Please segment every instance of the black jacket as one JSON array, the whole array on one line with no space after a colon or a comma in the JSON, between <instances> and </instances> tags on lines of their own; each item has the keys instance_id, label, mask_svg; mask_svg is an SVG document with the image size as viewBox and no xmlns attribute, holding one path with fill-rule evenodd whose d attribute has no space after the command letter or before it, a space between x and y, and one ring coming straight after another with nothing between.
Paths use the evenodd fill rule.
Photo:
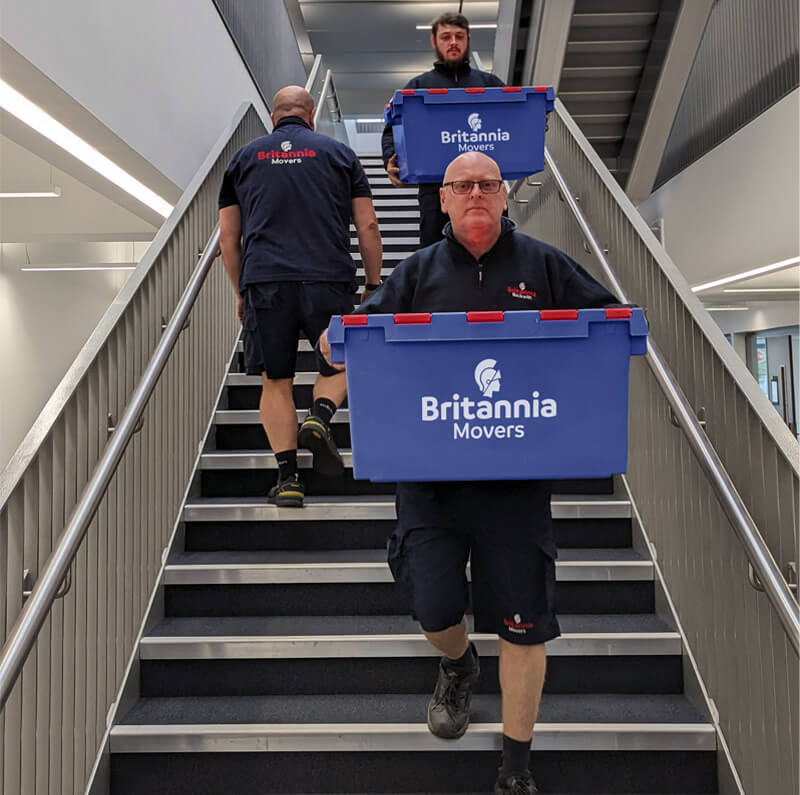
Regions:
<instances>
[{"instance_id":1,"label":"black jacket","mask_svg":"<svg viewBox=\"0 0 800 795\"><path fill-rule=\"evenodd\" d=\"M450 223L445 224L444 239L417 252L401 262L376 292L354 312L362 313L434 312L595 308L617 303L616 298L594 279L576 262L556 248L516 231L513 221L503 217L501 235L494 247L478 261L454 238ZM458 505L478 522L497 523L498 527L527 527L551 557L555 557L550 518L550 481L515 481L399 483L396 490L399 526L406 528L429 526L450 527L456 515L453 506Z\"/></svg>"},{"instance_id":2,"label":"black jacket","mask_svg":"<svg viewBox=\"0 0 800 795\"><path fill-rule=\"evenodd\" d=\"M498 77L490 73L474 69L466 61L461 63L456 69L452 69L442 62L436 61L433 69L413 78L406 83L404 89L433 88L496 87L505 85ZM389 159L395 154L394 143L391 125L386 125L382 135L382 153L384 168L388 163ZM424 193L438 190L439 184L425 184L420 186L420 191Z\"/></svg>"},{"instance_id":3,"label":"black jacket","mask_svg":"<svg viewBox=\"0 0 800 795\"><path fill-rule=\"evenodd\" d=\"M595 308L618 303L617 299L572 259L556 248L516 231L513 221L502 217L502 234L492 249L478 261L454 238L450 222L444 228L444 239L413 254L401 262L376 292L355 311L359 313L386 313Z\"/></svg>"}]
</instances>

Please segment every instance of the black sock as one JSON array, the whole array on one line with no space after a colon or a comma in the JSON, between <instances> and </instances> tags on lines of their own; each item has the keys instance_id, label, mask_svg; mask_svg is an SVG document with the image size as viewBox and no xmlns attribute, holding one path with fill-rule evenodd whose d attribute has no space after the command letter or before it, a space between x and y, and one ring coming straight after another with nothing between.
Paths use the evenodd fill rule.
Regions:
<instances>
[{"instance_id":1,"label":"black sock","mask_svg":"<svg viewBox=\"0 0 800 795\"><path fill-rule=\"evenodd\" d=\"M275 454L278 465L279 471L278 477L279 481L283 481L297 474L297 449L286 450Z\"/></svg>"},{"instance_id":2,"label":"black sock","mask_svg":"<svg viewBox=\"0 0 800 795\"><path fill-rule=\"evenodd\" d=\"M327 398L322 397L315 399L310 413L322 420L326 425L330 424L331 420L337 409L336 403Z\"/></svg>"},{"instance_id":3,"label":"black sock","mask_svg":"<svg viewBox=\"0 0 800 795\"><path fill-rule=\"evenodd\" d=\"M502 765L500 772L501 778L506 778L513 774L521 774L528 770L530 755L531 740L525 741L517 741L503 734L503 742Z\"/></svg>"},{"instance_id":4,"label":"black sock","mask_svg":"<svg viewBox=\"0 0 800 795\"><path fill-rule=\"evenodd\" d=\"M457 659L452 659L445 656L446 665L449 670L461 673L467 672L473 670L476 666L477 653L475 649L474 644L470 642L466 651L462 656Z\"/></svg>"}]
</instances>

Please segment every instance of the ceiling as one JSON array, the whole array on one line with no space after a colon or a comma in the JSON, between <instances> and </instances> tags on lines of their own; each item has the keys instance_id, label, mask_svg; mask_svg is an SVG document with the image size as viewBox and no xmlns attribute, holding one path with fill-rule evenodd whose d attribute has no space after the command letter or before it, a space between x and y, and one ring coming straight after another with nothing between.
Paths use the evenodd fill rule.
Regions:
<instances>
[{"instance_id":1,"label":"ceiling","mask_svg":"<svg viewBox=\"0 0 800 795\"><path fill-rule=\"evenodd\" d=\"M416 24L428 24L441 13L458 10L460 2L432 2L420 0L298 0L306 30L314 52L322 54L325 63L334 73L338 98L344 116L379 118L386 103L396 89L401 88L412 77L431 68L434 58L428 30L415 30ZM463 12L472 24L497 22L498 1L463 0ZM480 53L484 68L491 70L495 30L478 29L471 32L472 48Z\"/></svg>"}]
</instances>

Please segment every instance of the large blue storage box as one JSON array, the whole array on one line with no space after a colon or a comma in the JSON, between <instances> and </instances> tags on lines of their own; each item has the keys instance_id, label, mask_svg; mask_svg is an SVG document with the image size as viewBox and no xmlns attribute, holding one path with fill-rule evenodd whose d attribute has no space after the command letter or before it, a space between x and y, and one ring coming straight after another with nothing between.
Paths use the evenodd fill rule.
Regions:
<instances>
[{"instance_id":1,"label":"large blue storage box","mask_svg":"<svg viewBox=\"0 0 800 795\"><path fill-rule=\"evenodd\" d=\"M629 356L646 353L647 325L641 309L611 308L607 309L381 315L333 316L328 333L334 363L346 362L354 477L379 481L482 480L606 477L626 470Z\"/></svg>"},{"instance_id":2,"label":"large blue storage box","mask_svg":"<svg viewBox=\"0 0 800 795\"><path fill-rule=\"evenodd\" d=\"M441 182L447 165L457 156L467 151L482 151L497 161L504 179L517 179L543 170L546 115L554 106L554 93L552 87L483 87L459 89L406 89L397 91L385 111L384 118L392 127L400 179L411 184Z\"/></svg>"}]
</instances>

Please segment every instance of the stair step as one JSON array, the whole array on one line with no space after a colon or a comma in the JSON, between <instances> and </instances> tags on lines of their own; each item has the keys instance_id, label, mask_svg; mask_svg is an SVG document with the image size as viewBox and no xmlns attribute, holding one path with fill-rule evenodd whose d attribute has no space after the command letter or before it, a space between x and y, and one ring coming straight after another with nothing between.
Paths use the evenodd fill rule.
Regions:
<instances>
[{"instance_id":1,"label":"stair step","mask_svg":"<svg viewBox=\"0 0 800 795\"><path fill-rule=\"evenodd\" d=\"M405 259L415 253L415 250L409 249L410 250L398 251L383 251L382 259L384 263L390 261L395 262L399 262ZM351 255L354 261L361 262L361 254L355 250Z\"/></svg>"},{"instance_id":2,"label":"stair step","mask_svg":"<svg viewBox=\"0 0 800 795\"><path fill-rule=\"evenodd\" d=\"M419 226L420 214L418 210L376 210L376 214L379 221L397 218L401 218L416 219L416 227L418 230Z\"/></svg>"},{"instance_id":3,"label":"stair step","mask_svg":"<svg viewBox=\"0 0 800 795\"><path fill-rule=\"evenodd\" d=\"M402 245L408 247L410 246L415 247L419 245L420 240L419 235L414 236L382 236L383 253L385 258L388 246L398 246ZM358 245L358 237L350 237L350 246L355 251ZM414 231L418 231L420 227L416 226Z\"/></svg>"},{"instance_id":4,"label":"stair step","mask_svg":"<svg viewBox=\"0 0 800 795\"><path fill-rule=\"evenodd\" d=\"M219 425L261 425L260 414L258 410L231 410L219 409L215 412L214 419L214 424ZM332 424L347 424L350 420L349 409L339 409L334 415L331 421ZM296 410L298 424L302 422L306 419L310 412L306 409L300 409Z\"/></svg>"},{"instance_id":5,"label":"stair step","mask_svg":"<svg viewBox=\"0 0 800 795\"><path fill-rule=\"evenodd\" d=\"M342 497L308 497L302 509L283 508L267 503L266 498L261 500L221 499L198 499L187 501L184 507L183 520L194 522L247 521L318 521L372 519L396 520L394 496L356 496ZM550 501L553 519L631 518L631 505L628 499L591 496L581 498L555 497Z\"/></svg>"},{"instance_id":6,"label":"stair step","mask_svg":"<svg viewBox=\"0 0 800 795\"><path fill-rule=\"evenodd\" d=\"M431 751L374 752L370 750L322 753L279 750L265 738L259 748L269 748L271 753L112 753L110 767L112 792L127 795L175 795L171 782L180 781L180 791L197 795L259 795L290 792L343 793L350 795L378 795L403 792L426 795L445 790L451 795L478 792L484 795L492 791L499 761L498 743L487 751L467 750L464 737L455 749L450 741L439 741ZM714 752L662 750L648 752L619 750L602 753L572 750L534 750L532 765L540 793L623 793L702 795L718 792ZM204 750L203 736L188 738L187 750ZM538 733L540 746L544 741L544 734Z\"/></svg>"},{"instance_id":7,"label":"stair step","mask_svg":"<svg viewBox=\"0 0 800 795\"><path fill-rule=\"evenodd\" d=\"M387 187L380 187L372 189L373 196L378 197L400 197L404 198L409 197L416 197L418 193L418 188L415 187L405 188L389 186Z\"/></svg>"},{"instance_id":8,"label":"stair step","mask_svg":"<svg viewBox=\"0 0 800 795\"><path fill-rule=\"evenodd\" d=\"M429 644L409 616L284 616L270 617L165 618L140 644L140 658L145 659L261 659L438 657L439 653ZM567 615L560 618L563 635L547 643L548 656L679 655L682 647L679 635L653 615ZM476 633L471 635L482 657L497 657L497 635Z\"/></svg>"},{"instance_id":9,"label":"stair step","mask_svg":"<svg viewBox=\"0 0 800 795\"><path fill-rule=\"evenodd\" d=\"M378 208L397 207L410 207L417 208L417 214L419 205L416 195L412 198L406 198L402 197L394 198L389 198L373 197L373 204L377 210Z\"/></svg>"},{"instance_id":10,"label":"stair step","mask_svg":"<svg viewBox=\"0 0 800 795\"><path fill-rule=\"evenodd\" d=\"M419 223L383 223L379 225L381 234L383 236L388 232L395 232L399 231L408 232L419 232ZM351 232L355 231L355 226L351 223L350 228ZM412 215L420 216L417 213ZM388 239L392 239L390 236Z\"/></svg>"},{"instance_id":11,"label":"stair step","mask_svg":"<svg viewBox=\"0 0 800 795\"><path fill-rule=\"evenodd\" d=\"M166 585L276 584L382 582L394 582L383 550L372 550L322 551L311 553L251 553L248 561L236 560L243 553L207 553L201 563L194 559L185 562L184 556L179 556L165 568L165 581ZM652 581L655 575L652 561L640 559L587 559L581 554L582 550L565 550L556 562L556 579L563 582L597 581L601 582L640 581ZM470 570L468 565L467 575L470 579Z\"/></svg>"},{"instance_id":12,"label":"stair step","mask_svg":"<svg viewBox=\"0 0 800 795\"><path fill-rule=\"evenodd\" d=\"M500 698L493 694L475 694L472 703L472 724L460 741L444 741L431 735L423 721L430 693L357 695L163 698L142 698L111 731L111 753L188 751L334 751L467 750L497 750L501 747ZM533 751L713 750L717 747L715 729L682 695L543 695L533 741Z\"/></svg>"}]
</instances>

